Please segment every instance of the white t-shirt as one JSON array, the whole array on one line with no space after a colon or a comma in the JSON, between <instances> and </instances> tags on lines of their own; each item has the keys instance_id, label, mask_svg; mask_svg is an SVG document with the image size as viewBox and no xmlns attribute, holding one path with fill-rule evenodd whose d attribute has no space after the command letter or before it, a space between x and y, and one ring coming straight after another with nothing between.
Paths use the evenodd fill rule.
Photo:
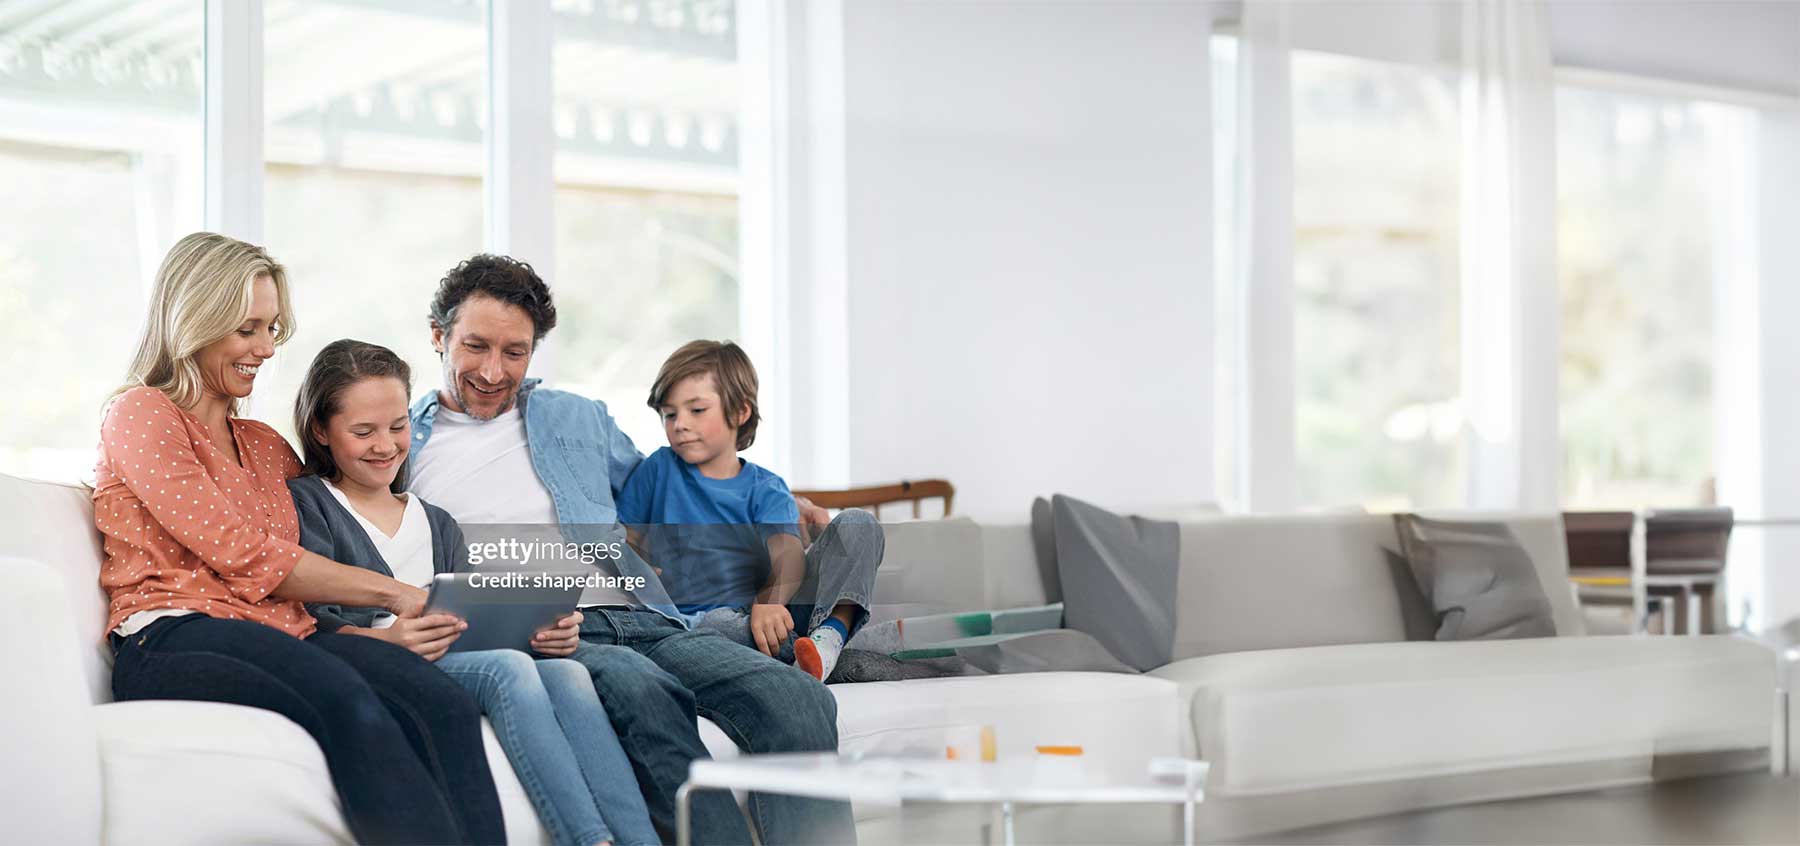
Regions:
<instances>
[{"instance_id":1,"label":"white t-shirt","mask_svg":"<svg viewBox=\"0 0 1800 846\"><path fill-rule=\"evenodd\" d=\"M508 524L513 530L508 533L522 541L561 542L554 500L531 463L523 416L517 406L487 422L439 406L428 444L412 454L409 490L450 513L466 530L469 525ZM586 588L580 599L580 606L641 604L623 590L606 587Z\"/></svg>"},{"instance_id":2,"label":"white t-shirt","mask_svg":"<svg viewBox=\"0 0 1800 846\"><path fill-rule=\"evenodd\" d=\"M338 502L354 517L392 572L395 579L404 583L422 587L428 587L434 575L433 540L429 523L421 498L415 494L407 495L400 525L391 538L354 508L341 489L328 480L324 480L327 488ZM394 615L381 611L372 623L373 628L385 628L393 625Z\"/></svg>"},{"instance_id":3,"label":"white t-shirt","mask_svg":"<svg viewBox=\"0 0 1800 846\"><path fill-rule=\"evenodd\" d=\"M426 448L413 454L408 489L450 513L461 524L523 524L556 525L558 520L553 499L533 468L525 435L524 420L517 406L487 422L440 407Z\"/></svg>"}]
</instances>

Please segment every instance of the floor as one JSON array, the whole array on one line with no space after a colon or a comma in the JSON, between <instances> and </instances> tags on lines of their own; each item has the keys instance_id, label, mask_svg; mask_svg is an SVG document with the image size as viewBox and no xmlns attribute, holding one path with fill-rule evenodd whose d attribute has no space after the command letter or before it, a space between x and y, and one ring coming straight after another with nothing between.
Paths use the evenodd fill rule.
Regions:
<instances>
[{"instance_id":1,"label":"floor","mask_svg":"<svg viewBox=\"0 0 1800 846\"><path fill-rule=\"evenodd\" d=\"M1257 844L1383 844L1387 846L1437 846L1441 844L1529 844L1545 846L1556 844L1747 844L1782 846L1800 845L1800 775L1778 778L1764 774L1742 774L1664 782L1654 785L1460 806L1315 827L1262 836L1241 842Z\"/></svg>"}]
</instances>

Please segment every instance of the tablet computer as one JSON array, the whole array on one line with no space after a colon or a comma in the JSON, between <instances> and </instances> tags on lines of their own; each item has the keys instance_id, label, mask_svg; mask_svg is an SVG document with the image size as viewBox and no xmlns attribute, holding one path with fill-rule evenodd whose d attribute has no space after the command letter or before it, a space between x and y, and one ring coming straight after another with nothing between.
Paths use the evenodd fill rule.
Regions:
<instances>
[{"instance_id":1,"label":"tablet computer","mask_svg":"<svg viewBox=\"0 0 1800 846\"><path fill-rule=\"evenodd\" d=\"M468 627L450 647L451 652L474 651L492 649L514 649L529 652L532 637L538 630L573 612L583 587L574 579L540 579L538 573L518 572L485 572L481 573L441 573L433 577L424 612L454 614L468 623Z\"/></svg>"}]
</instances>

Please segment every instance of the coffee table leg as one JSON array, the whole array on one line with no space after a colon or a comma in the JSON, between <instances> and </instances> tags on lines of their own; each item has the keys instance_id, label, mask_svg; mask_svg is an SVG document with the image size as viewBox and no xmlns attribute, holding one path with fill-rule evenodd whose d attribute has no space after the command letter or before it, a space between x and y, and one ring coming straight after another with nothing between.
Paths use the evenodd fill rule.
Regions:
<instances>
[{"instance_id":1,"label":"coffee table leg","mask_svg":"<svg viewBox=\"0 0 1800 846\"><path fill-rule=\"evenodd\" d=\"M1191 791L1184 806L1184 846L1195 846L1195 806Z\"/></svg>"},{"instance_id":2,"label":"coffee table leg","mask_svg":"<svg viewBox=\"0 0 1800 846\"><path fill-rule=\"evenodd\" d=\"M691 788L691 783L684 783L677 791L675 796L676 804L676 840L677 846L691 846L690 794Z\"/></svg>"},{"instance_id":3,"label":"coffee table leg","mask_svg":"<svg viewBox=\"0 0 1800 846\"><path fill-rule=\"evenodd\" d=\"M1003 827L1003 841L1006 846L1015 846L1014 809L1014 804L1009 801L1002 803Z\"/></svg>"}]
</instances>

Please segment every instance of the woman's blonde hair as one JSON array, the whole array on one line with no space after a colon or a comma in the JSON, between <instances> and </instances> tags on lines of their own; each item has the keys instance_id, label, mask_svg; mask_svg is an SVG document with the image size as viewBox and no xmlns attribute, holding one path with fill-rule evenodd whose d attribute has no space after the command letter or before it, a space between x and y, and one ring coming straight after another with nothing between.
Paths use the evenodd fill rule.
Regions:
<instances>
[{"instance_id":1,"label":"woman's blonde hair","mask_svg":"<svg viewBox=\"0 0 1800 846\"><path fill-rule=\"evenodd\" d=\"M277 290L278 316L274 326L274 344L281 345L294 335L294 322L284 267L272 259L262 248L215 233L201 232L182 237L170 250L158 270L138 346L125 382L113 395L142 385L162 390L179 408L192 408L203 396L204 386L196 355L205 347L231 333L249 317L255 279L270 276ZM234 398L227 413L237 414Z\"/></svg>"}]
</instances>

